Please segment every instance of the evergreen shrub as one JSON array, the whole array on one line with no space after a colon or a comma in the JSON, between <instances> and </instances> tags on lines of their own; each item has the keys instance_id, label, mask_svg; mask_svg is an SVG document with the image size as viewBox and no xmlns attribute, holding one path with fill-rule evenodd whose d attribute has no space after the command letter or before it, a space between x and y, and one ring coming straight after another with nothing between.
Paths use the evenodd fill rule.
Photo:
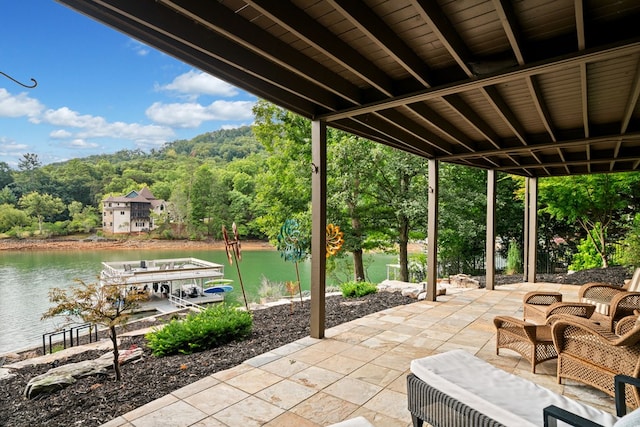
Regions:
<instances>
[{"instance_id":1,"label":"evergreen shrub","mask_svg":"<svg viewBox=\"0 0 640 427\"><path fill-rule=\"evenodd\" d=\"M217 347L233 341L242 339L249 335L252 329L252 315L248 312L240 310L221 302L199 313L192 313L183 320L173 320L158 331L148 333L145 337L152 351L155 356L163 356L175 354L189 354Z\"/></svg>"},{"instance_id":2,"label":"evergreen shrub","mask_svg":"<svg viewBox=\"0 0 640 427\"><path fill-rule=\"evenodd\" d=\"M351 298L364 296L370 294L377 292L377 286L369 282L361 282L353 281L351 282L347 282L340 285L341 290L342 294L345 298Z\"/></svg>"}]
</instances>

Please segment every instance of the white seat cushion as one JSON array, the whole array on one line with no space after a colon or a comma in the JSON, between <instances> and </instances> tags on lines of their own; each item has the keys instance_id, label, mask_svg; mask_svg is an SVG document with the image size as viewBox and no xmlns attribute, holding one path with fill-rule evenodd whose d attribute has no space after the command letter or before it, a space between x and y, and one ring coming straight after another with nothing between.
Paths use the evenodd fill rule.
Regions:
<instances>
[{"instance_id":1,"label":"white seat cushion","mask_svg":"<svg viewBox=\"0 0 640 427\"><path fill-rule=\"evenodd\" d=\"M350 419L328 426L329 427L375 427L370 423L369 423L367 419L361 416L358 417Z\"/></svg>"},{"instance_id":2,"label":"white seat cushion","mask_svg":"<svg viewBox=\"0 0 640 427\"><path fill-rule=\"evenodd\" d=\"M627 287L626 288L627 291L634 292L639 292L640 290L640 268L637 268L634 272L631 281Z\"/></svg>"},{"instance_id":3,"label":"white seat cushion","mask_svg":"<svg viewBox=\"0 0 640 427\"><path fill-rule=\"evenodd\" d=\"M428 384L493 419L507 426L543 426L543 408L554 405L605 426L612 426L619 419L613 415L575 401L544 388L532 382L508 373L462 350L455 350L411 361L411 372ZM565 425L559 421L558 425Z\"/></svg>"},{"instance_id":4,"label":"white seat cushion","mask_svg":"<svg viewBox=\"0 0 640 427\"><path fill-rule=\"evenodd\" d=\"M591 304L596 306L595 311L604 315L608 317L610 309L610 305L609 301L599 300L586 298L582 298L580 302Z\"/></svg>"}]
</instances>

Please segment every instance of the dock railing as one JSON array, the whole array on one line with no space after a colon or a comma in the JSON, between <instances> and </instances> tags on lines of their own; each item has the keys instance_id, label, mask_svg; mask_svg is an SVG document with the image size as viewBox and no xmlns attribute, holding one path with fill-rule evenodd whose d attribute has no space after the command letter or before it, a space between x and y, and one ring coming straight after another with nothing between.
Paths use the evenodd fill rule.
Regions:
<instances>
[{"instance_id":1,"label":"dock railing","mask_svg":"<svg viewBox=\"0 0 640 427\"><path fill-rule=\"evenodd\" d=\"M169 300L170 302L178 307L183 308L192 308L190 307L196 308L200 310L205 310L205 307L193 302L184 299L178 296L171 294L169 296Z\"/></svg>"}]
</instances>

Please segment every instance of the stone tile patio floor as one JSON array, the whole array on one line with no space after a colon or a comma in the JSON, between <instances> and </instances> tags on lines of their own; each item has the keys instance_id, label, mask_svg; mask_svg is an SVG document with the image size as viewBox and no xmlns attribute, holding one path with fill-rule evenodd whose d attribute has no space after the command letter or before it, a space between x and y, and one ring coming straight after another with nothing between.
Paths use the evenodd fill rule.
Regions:
<instances>
[{"instance_id":1,"label":"stone tile patio floor","mask_svg":"<svg viewBox=\"0 0 640 427\"><path fill-rule=\"evenodd\" d=\"M497 315L511 315L522 318L522 296L532 290L560 291L566 301L577 301L577 286L543 283L503 285L492 291L481 289L449 291L435 302L423 301L382 311L327 330L325 339L305 338L249 360L231 369L214 374L112 420L102 427L133 426L137 427L180 426L216 427L221 426L324 426L361 415L377 427L411 426L411 418L407 409L406 380L411 360L454 349L463 349L505 370L533 381L556 392L605 410L615 413L613 399L593 388L569 381L561 385L555 380L556 360L548 361L538 366L534 375L530 371L530 365L515 352L501 350L501 356L496 356L493 318Z\"/></svg>"}]
</instances>

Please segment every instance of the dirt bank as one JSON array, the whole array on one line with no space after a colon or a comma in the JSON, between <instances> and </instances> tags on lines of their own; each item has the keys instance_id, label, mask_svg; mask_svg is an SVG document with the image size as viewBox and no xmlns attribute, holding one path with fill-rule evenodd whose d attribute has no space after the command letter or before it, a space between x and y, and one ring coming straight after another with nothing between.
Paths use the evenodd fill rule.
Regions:
<instances>
[{"instance_id":1,"label":"dirt bank","mask_svg":"<svg viewBox=\"0 0 640 427\"><path fill-rule=\"evenodd\" d=\"M126 239L91 239L69 238L57 238L55 239L0 239L0 251L30 251L69 250L80 251L89 250L93 251L100 250L173 249L225 249L224 241L218 240L199 241L143 239L132 238ZM241 248L251 250L274 250L273 246L268 242L253 240L241 241Z\"/></svg>"}]
</instances>

